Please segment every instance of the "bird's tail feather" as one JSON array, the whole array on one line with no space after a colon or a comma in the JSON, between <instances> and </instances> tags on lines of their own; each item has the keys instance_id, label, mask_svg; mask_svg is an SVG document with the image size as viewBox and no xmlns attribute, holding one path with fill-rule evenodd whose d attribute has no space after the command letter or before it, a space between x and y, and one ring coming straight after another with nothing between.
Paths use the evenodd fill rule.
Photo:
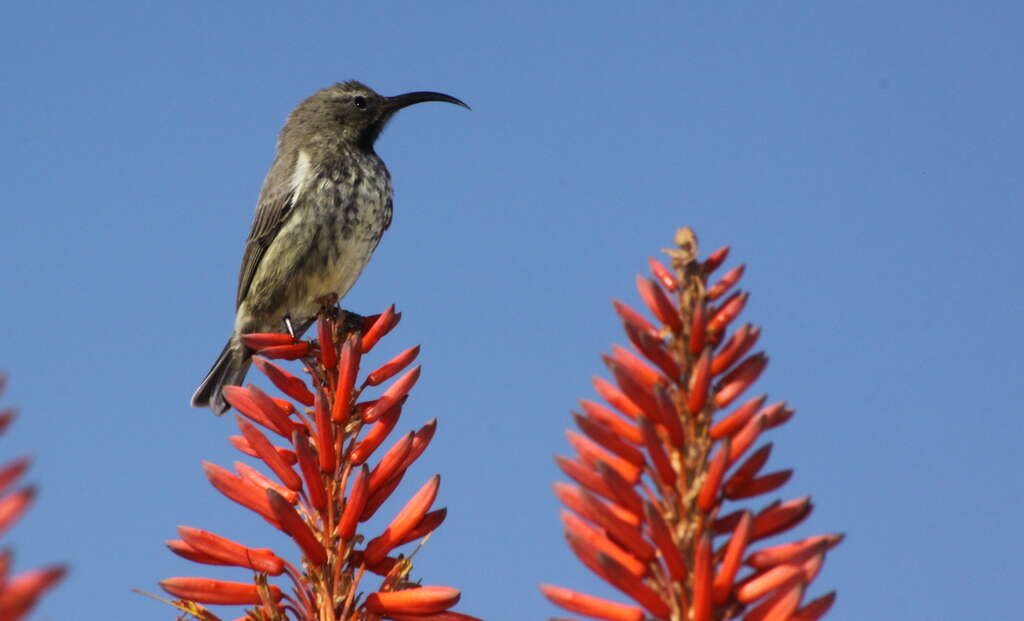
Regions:
<instances>
[{"instance_id":1,"label":"bird's tail feather","mask_svg":"<svg viewBox=\"0 0 1024 621\"><path fill-rule=\"evenodd\" d=\"M231 407L224 398L222 391L224 386L233 385L241 385L251 364L251 354L240 341L236 335L232 335L210 370L193 395L191 401L191 407L209 407L218 416L224 414Z\"/></svg>"}]
</instances>

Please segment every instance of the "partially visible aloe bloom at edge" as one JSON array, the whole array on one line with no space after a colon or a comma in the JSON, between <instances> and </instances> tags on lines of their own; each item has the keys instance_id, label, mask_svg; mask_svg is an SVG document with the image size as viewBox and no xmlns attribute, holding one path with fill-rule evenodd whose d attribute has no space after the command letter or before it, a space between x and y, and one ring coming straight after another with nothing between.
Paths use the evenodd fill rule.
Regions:
<instances>
[{"instance_id":1,"label":"partially visible aloe bloom at edge","mask_svg":"<svg viewBox=\"0 0 1024 621\"><path fill-rule=\"evenodd\" d=\"M4 547L0 552L0 621L16 621L24 618L34 607L41 596L63 578L67 568L63 565L55 565L26 571L13 576L9 575L13 553L10 547ZM0 536L15 524L28 509L36 494L36 486L28 485L11 490L28 468L30 461L28 457L22 457L0 465ZM16 415L13 408L0 409L0 434L4 434ZM0 374L0 396L3 392L6 380L4 376Z\"/></svg>"},{"instance_id":2,"label":"partially visible aloe bloom at edge","mask_svg":"<svg viewBox=\"0 0 1024 621\"><path fill-rule=\"evenodd\" d=\"M253 512L292 539L302 559L295 564L287 560L288 555L271 549L249 547L203 529L179 526L179 539L166 542L171 551L196 563L234 566L252 571L250 582L232 582L199 577L168 578L159 584L187 616L205 621L219 621L208 605L239 605L247 608L240 621L377 621L472 621L476 618L449 610L459 601L460 591L446 586L423 586L410 580L411 556L396 551L427 536L444 521L446 510L433 508L441 480L436 475L427 480L381 532L370 538L359 532L360 525L372 517L395 490L409 468L426 449L435 432L436 420L405 434L379 452L397 424L409 392L420 376L420 367L408 368L418 355L419 346L406 349L359 381L361 356L371 350L401 319L392 306L380 315L366 318L361 326L338 320L337 308L320 313L317 341L298 341L286 334L250 334L243 341L258 354L253 362L288 399L273 398L254 386L226 388L224 397L242 415L235 418L240 432L229 439L239 451L258 460L264 472L239 460L232 471L207 462L203 466L208 479L225 496ZM301 360L309 377L308 383L270 359ZM368 392L392 379L391 383L373 399ZM379 583L364 593L371 576Z\"/></svg>"},{"instance_id":3,"label":"partially visible aloe bloom at edge","mask_svg":"<svg viewBox=\"0 0 1024 621\"><path fill-rule=\"evenodd\" d=\"M748 294L735 290L745 266L734 267L709 286L709 278L726 261L728 246L699 261L695 234L687 227L676 232L676 247L668 251L672 269L651 258L652 279L638 275L638 290L654 321L617 300L614 305L633 350L617 347L603 359L615 383L595 377L593 386L606 404L582 399L580 412L572 414L580 431L567 432L577 456L557 459L559 466L576 484L555 483L555 493L566 507L562 514L568 545L585 566L631 599L632 603L619 603L549 584L541 587L547 598L568 611L607 621L717 621L742 618L747 621L812 621L823 616L834 602L835 592L807 601L806 591L820 571L827 551L842 541L842 534L826 534L757 549L761 540L788 531L805 520L813 508L809 497L772 501L755 512L741 503L773 492L790 480L792 469L764 472L773 444L756 445L764 434L788 421L795 412L783 402L769 403L766 395L742 398L769 362L764 352L752 353L761 329L745 323L729 332L747 302Z\"/></svg>"}]
</instances>

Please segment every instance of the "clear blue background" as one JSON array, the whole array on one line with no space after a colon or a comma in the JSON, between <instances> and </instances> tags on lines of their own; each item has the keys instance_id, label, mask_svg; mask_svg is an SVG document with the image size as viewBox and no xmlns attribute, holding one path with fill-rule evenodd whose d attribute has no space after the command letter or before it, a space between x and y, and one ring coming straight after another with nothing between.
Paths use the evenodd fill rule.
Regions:
<instances>
[{"instance_id":1,"label":"clear blue background","mask_svg":"<svg viewBox=\"0 0 1024 621\"><path fill-rule=\"evenodd\" d=\"M549 485L558 476L550 455L568 450L562 434L576 397L592 396L589 377L602 372L598 354L623 339L608 300L637 301L632 279L684 223L697 229L706 251L730 243L754 296L745 317L765 327L762 342L773 358L760 387L799 408L795 420L774 433L773 467L797 469L783 496L813 495L817 508L800 533L845 531L849 539L830 556L811 593L841 590L832 619L1018 619L1022 553L1021 362L1023 13L1018 2L908 2L676 3L404 3L6 2L0 10L0 203L0 365L12 375L5 401L24 414L2 442L2 455L33 454L42 494L28 518L5 539L16 544L18 569L66 559L74 572L38 611L48 619L171 619L174 611L129 591L173 575L246 575L192 566L162 548L178 523L209 528L251 544L293 549L260 521L217 495L200 474L200 459L230 465L232 421L187 408L188 398L230 330L238 260L278 128L296 101L334 81L358 77L385 94L430 88L463 97L475 110L432 104L403 111L378 143L396 181L395 222L345 306L370 314L396 301L405 317L376 359L422 342L425 370L401 426L407 429L439 416L439 435L401 488L404 498L433 472L444 473L440 498L451 517L418 557L416 576L465 590L460 610L498 621L554 615L535 587L546 581L608 594L566 551Z\"/></svg>"}]
</instances>

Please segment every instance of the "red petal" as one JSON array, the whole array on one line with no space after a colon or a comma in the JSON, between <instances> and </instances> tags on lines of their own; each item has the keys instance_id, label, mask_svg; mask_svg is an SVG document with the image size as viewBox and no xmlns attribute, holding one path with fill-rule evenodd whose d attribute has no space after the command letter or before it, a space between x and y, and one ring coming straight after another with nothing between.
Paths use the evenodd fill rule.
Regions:
<instances>
[{"instance_id":1,"label":"red petal","mask_svg":"<svg viewBox=\"0 0 1024 621\"><path fill-rule=\"evenodd\" d=\"M628 369L629 374L643 386L647 387L651 387L664 381L659 373L648 365L635 355L621 346L613 345L612 347L613 357L617 362Z\"/></svg>"},{"instance_id":2,"label":"red petal","mask_svg":"<svg viewBox=\"0 0 1024 621\"><path fill-rule=\"evenodd\" d=\"M321 390L318 390L315 398L314 415L316 438L316 445L321 473L332 474L336 468L337 462L335 448L335 437L329 410L330 406L326 401L326 397Z\"/></svg>"},{"instance_id":3,"label":"red petal","mask_svg":"<svg viewBox=\"0 0 1024 621\"><path fill-rule=\"evenodd\" d=\"M749 294L745 292L740 293L738 292L724 301L718 311L713 314L706 325L706 334L711 335L723 333L725 329L731 322L737 318L744 308L749 298Z\"/></svg>"},{"instance_id":4,"label":"red petal","mask_svg":"<svg viewBox=\"0 0 1024 621\"><path fill-rule=\"evenodd\" d=\"M658 619L666 619L672 610L656 592L639 579L632 575L613 559L604 553L598 552L597 559L599 564L605 572L609 582L627 595L631 597Z\"/></svg>"},{"instance_id":5,"label":"red petal","mask_svg":"<svg viewBox=\"0 0 1024 621\"><path fill-rule=\"evenodd\" d=\"M561 502L578 514L596 523L599 519L598 515L584 500L584 491L577 487L557 481L553 486L554 492ZM640 517L612 501L604 503L607 510L624 523L635 528L640 528Z\"/></svg>"},{"instance_id":6,"label":"red petal","mask_svg":"<svg viewBox=\"0 0 1024 621\"><path fill-rule=\"evenodd\" d=\"M704 349L706 338L705 312L706 308L704 304L698 303L693 310L693 314L691 318L689 346L690 354L697 355Z\"/></svg>"},{"instance_id":7,"label":"red petal","mask_svg":"<svg viewBox=\"0 0 1024 621\"><path fill-rule=\"evenodd\" d=\"M412 465L412 464L426 449L435 434L437 425L437 419L435 418L429 421L416 432L413 439L411 448L401 468L403 471Z\"/></svg>"},{"instance_id":8,"label":"red petal","mask_svg":"<svg viewBox=\"0 0 1024 621\"><path fill-rule=\"evenodd\" d=\"M706 530L698 539L694 562L693 603L693 621L710 621L713 597L713 564L710 537Z\"/></svg>"},{"instance_id":9,"label":"red petal","mask_svg":"<svg viewBox=\"0 0 1024 621\"><path fill-rule=\"evenodd\" d=\"M705 274L709 274L716 270L726 259L730 250L730 246L723 246L712 253L706 258L702 266L702 270Z\"/></svg>"},{"instance_id":10,"label":"red petal","mask_svg":"<svg viewBox=\"0 0 1024 621\"><path fill-rule=\"evenodd\" d=\"M593 385L598 394L606 401L615 408L624 414L634 418L643 411L624 394L604 379L594 376L592 380Z\"/></svg>"},{"instance_id":11,"label":"red petal","mask_svg":"<svg viewBox=\"0 0 1024 621\"><path fill-rule=\"evenodd\" d=\"M696 363L693 369L689 380L687 402L687 409L691 414L696 415L703 411L706 404L711 377L710 367L711 363L711 354L709 349L705 349Z\"/></svg>"},{"instance_id":12,"label":"red petal","mask_svg":"<svg viewBox=\"0 0 1024 621\"><path fill-rule=\"evenodd\" d=\"M345 506L337 527L337 532L340 538L346 541L351 540L353 537L368 496L368 490L369 472L366 466L362 465L355 477L345 503Z\"/></svg>"},{"instance_id":13,"label":"red petal","mask_svg":"<svg viewBox=\"0 0 1024 621\"><path fill-rule=\"evenodd\" d=\"M636 349L652 362L669 378L676 381L682 373L679 366L668 352L664 349L664 343L661 338L649 335L648 333L639 331L627 323L625 329L627 336Z\"/></svg>"},{"instance_id":14,"label":"red petal","mask_svg":"<svg viewBox=\"0 0 1024 621\"><path fill-rule=\"evenodd\" d=\"M738 488L741 487L756 476L767 461L772 449L772 444L770 443L763 446L756 451L741 465L737 468L726 482L723 488L727 497L731 498L732 493Z\"/></svg>"},{"instance_id":15,"label":"red petal","mask_svg":"<svg viewBox=\"0 0 1024 621\"><path fill-rule=\"evenodd\" d=\"M652 257L648 260L653 274L663 287L671 292L677 290L679 286L677 280L665 266L659 261Z\"/></svg>"},{"instance_id":16,"label":"red petal","mask_svg":"<svg viewBox=\"0 0 1024 621\"><path fill-rule=\"evenodd\" d=\"M579 402L585 413L592 419L607 426L614 431L614 433L635 444L639 445L643 443L643 437L639 428L627 422L602 405L590 400L581 399Z\"/></svg>"},{"instance_id":17,"label":"red petal","mask_svg":"<svg viewBox=\"0 0 1024 621\"><path fill-rule=\"evenodd\" d=\"M256 451L260 458L275 474L283 484L291 490L298 491L302 489L301 479L294 471L280 456L266 437L253 425L238 416L236 420L239 427L250 446Z\"/></svg>"},{"instance_id":18,"label":"red petal","mask_svg":"<svg viewBox=\"0 0 1024 621\"><path fill-rule=\"evenodd\" d=\"M268 359L275 359L296 360L308 356L311 350L311 346L309 342L303 341L293 344L268 347L258 350L259 354Z\"/></svg>"},{"instance_id":19,"label":"red petal","mask_svg":"<svg viewBox=\"0 0 1024 621\"><path fill-rule=\"evenodd\" d=\"M792 468L787 470L770 473L747 482L742 485L737 486L726 496L731 500L736 500L748 498L773 491L783 486L791 477L793 473Z\"/></svg>"},{"instance_id":20,"label":"red petal","mask_svg":"<svg viewBox=\"0 0 1024 621\"><path fill-rule=\"evenodd\" d=\"M264 492L275 515L281 523L284 531L290 535L300 548L308 561L315 565L319 566L327 563L327 555L323 546L317 539L315 535L305 521L299 516L291 505L279 494L273 490L269 489Z\"/></svg>"},{"instance_id":21,"label":"red petal","mask_svg":"<svg viewBox=\"0 0 1024 621\"><path fill-rule=\"evenodd\" d=\"M624 366L608 356L601 356L624 394L633 403L643 412L656 412L657 406L652 392L649 386L645 386L640 379L631 372L629 368Z\"/></svg>"},{"instance_id":22,"label":"red petal","mask_svg":"<svg viewBox=\"0 0 1024 621\"><path fill-rule=\"evenodd\" d=\"M447 513L447 509L443 508L426 513L418 524L412 529L402 538L396 542L395 547L421 538L431 533L442 524L446 517Z\"/></svg>"},{"instance_id":23,"label":"red petal","mask_svg":"<svg viewBox=\"0 0 1024 621\"><path fill-rule=\"evenodd\" d=\"M761 352L747 358L720 380L716 388L715 405L720 408L726 407L756 381L767 365L768 357Z\"/></svg>"},{"instance_id":24,"label":"red petal","mask_svg":"<svg viewBox=\"0 0 1024 621\"><path fill-rule=\"evenodd\" d=\"M702 485L697 498L697 506L706 513L710 511L717 503L721 483L725 470L730 461L730 442L727 438L719 445L715 455L711 458L706 477Z\"/></svg>"},{"instance_id":25,"label":"red petal","mask_svg":"<svg viewBox=\"0 0 1024 621\"><path fill-rule=\"evenodd\" d=\"M225 386L222 391L226 401L242 414L254 422L286 438L290 438L291 432L301 426L289 419L287 415L270 397L254 386L250 385L244 388L239 386Z\"/></svg>"},{"instance_id":26,"label":"red petal","mask_svg":"<svg viewBox=\"0 0 1024 621\"><path fill-rule=\"evenodd\" d=\"M207 462L203 462L202 466L207 477L213 486L228 498L255 512L276 527L280 528L280 524L266 499L263 489L245 480L214 464Z\"/></svg>"},{"instance_id":27,"label":"red petal","mask_svg":"<svg viewBox=\"0 0 1024 621\"><path fill-rule=\"evenodd\" d=\"M798 610L790 617L790 621L816 621L826 614L833 604L837 593L833 591L807 604Z\"/></svg>"},{"instance_id":28,"label":"red petal","mask_svg":"<svg viewBox=\"0 0 1024 621\"><path fill-rule=\"evenodd\" d=\"M710 369L714 375L718 375L726 371L737 361L749 352L756 343L761 333L761 329L753 327L749 324L743 324L733 335L714 358Z\"/></svg>"},{"instance_id":29,"label":"red petal","mask_svg":"<svg viewBox=\"0 0 1024 621\"><path fill-rule=\"evenodd\" d=\"M22 457L10 462L0 470L0 491L4 491L22 475L31 463L30 457Z\"/></svg>"},{"instance_id":30,"label":"red petal","mask_svg":"<svg viewBox=\"0 0 1024 621\"><path fill-rule=\"evenodd\" d=\"M645 501L644 506L645 519L651 530L651 536L660 553L672 579L681 585L685 581L687 574L687 568L681 552L675 542L667 525L655 506L650 501Z\"/></svg>"},{"instance_id":31,"label":"red petal","mask_svg":"<svg viewBox=\"0 0 1024 621\"><path fill-rule=\"evenodd\" d=\"M394 428L400 416L402 409L402 404L398 404L378 419L359 443L352 451L349 458L350 462L354 465L362 464L383 442Z\"/></svg>"},{"instance_id":32,"label":"red petal","mask_svg":"<svg viewBox=\"0 0 1024 621\"><path fill-rule=\"evenodd\" d=\"M380 507L391 495L399 485L405 473L400 473L399 475L392 478L393 479L368 496L362 511L359 517L359 522L364 522L370 519Z\"/></svg>"},{"instance_id":33,"label":"red petal","mask_svg":"<svg viewBox=\"0 0 1024 621\"><path fill-rule=\"evenodd\" d=\"M568 429L566 435L571 445L580 455L581 459L595 469L596 461L602 461L618 471L620 475L632 484L636 484L640 480L641 468L609 452L587 438Z\"/></svg>"},{"instance_id":34,"label":"red petal","mask_svg":"<svg viewBox=\"0 0 1024 621\"><path fill-rule=\"evenodd\" d=\"M322 366L327 369L331 369L335 367L337 355L335 339L335 323L322 315L318 317L317 323L319 347L320 350L319 355ZM311 402L305 405L311 405Z\"/></svg>"},{"instance_id":35,"label":"red petal","mask_svg":"<svg viewBox=\"0 0 1024 621\"><path fill-rule=\"evenodd\" d=\"M0 533L4 532L20 518L34 498L37 491L33 485L7 495L0 500Z\"/></svg>"},{"instance_id":36,"label":"red petal","mask_svg":"<svg viewBox=\"0 0 1024 621\"><path fill-rule=\"evenodd\" d=\"M617 300L613 300L613 305L616 312L626 324L632 326L640 332L645 333L653 337L658 337L658 330L646 319L640 314L627 305Z\"/></svg>"},{"instance_id":37,"label":"red petal","mask_svg":"<svg viewBox=\"0 0 1024 621\"><path fill-rule=\"evenodd\" d=\"M625 479L613 468L601 461L597 461L595 465L599 475L613 492L615 496L615 501L631 513L640 516L643 512L643 500L630 483Z\"/></svg>"},{"instance_id":38,"label":"red petal","mask_svg":"<svg viewBox=\"0 0 1024 621\"><path fill-rule=\"evenodd\" d=\"M351 334L342 346L338 366L338 380L336 385L331 415L333 422L344 422L348 420L351 412L353 391L359 367L362 349L359 334Z\"/></svg>"},{"instance_id":39,"label":"red petal","mask_svg":"<svg viewBox=\"0 0 1024 621\"><path fill-rule=\"evenodd\" d=\"M825 550L833 548L843 540L844 534L827 534L814 536L795 542L781 544L760 550L754 553L747 559L746 564L757 569L765 569L779 564L788 562L813 548L823 546Z\"/></svg>"},{"instance_id":40,"label":"red petal","mask_svg":"<svg viewBox=\"0 0 1024 621\"><path fill-rule=\"evenodd\" d=\"M368 423L376 421L379 417L396 405L405 397L415 384L420 376L421 366L418 365L403 375L387 388L377 402L366 411L363 416L363 420Z\"/></svg>"},{"instance_id":41,"label":"red petal","mask_svg":"<svg viewBox=\"0 0 1024 621\"><path fill-rule=\"evenodd\" d=\"M280 575L284 570L284 561L278 557L269 549L253 549L208 531L179 525L177 529L184 542L190 547L202 553L231 565L248 568L273 575Z\"/></svg>"},{"instance_id":42,"label":"red petal","mask_svg":"<svg viewBox=\"0 0 1024 621\"><path fill-rule=\"evenodd\" d=\"M758 540L787 530L797 525L810 514L813 507L809 497L803 497L783 504L773 503L759 513L755 518L753 527L752 540Z\"/></svg>"},{"instance_id":43,"label":"red petal","mask_svg":"<svg viewBox=\"0 0 1024 621\"><path fill-rule=\"evenodd\" d=\"M246 439L243 436L233 435L228 438L231 444L241 452L252 457L259 457L256 451L251 447ZM289 465L293 465L297 462L297 457L294 451L274 445L274 449L285 463Z\"/></svg>"},{"instance_id":44,"label":"red petal","mask_svg":"<svg viewBox=\"0 0 1024 621\"><path fill-rule=\"evenodd\" d=\"M744 617L744 621L788 621L793 613L798 607L803 596L804 585L797 580L781 589L774 595L753 609Z\"/></svg>"},{"instance_id":45,"label":"red petal","mask_svg":"<svg viewBox=\"0 0 1024 621\"><path fill-rule=\"evenodd\" d=\"M637 276L636 281L637 288L645 304L654 316L674 332L680 332L682 325L679 312L665 294L663 290L652 281L641 276Z\"/></svg>"},{"instance_id":46,"label":"red petal","mask_svg":"<svg viewBox=\"0 0 1024 621\"><path fill-rule=\"evenodd\" d=\"M292 398L307 406L313 405L313 395L307 388L304 382L298 377L291 374L281 367L259 356L253 356L253 362L271 381L278 389Z\"/></svg>"},{"instance_id":47,"label":"red petal","mask_svg":"<svg viewBox=\"0 0 1024 621\"><path fill-rule=\"evenodd\" d=\"M713 426L710 432L711 439L716 440L731 436L743 428L754 415L761 407L766 399L766 395L762 395L751 399L738 408L732 413L721 420Z\"/></svg>"},{"instance_id":48,"label":"red petal","mask_svg":"<svg viewBox=\"0 0 1024 621\"><path fill-rule=\"evenodd\" d=\"M726 272L717 283L707 290L706 296L710 300L716 300L736 284L742 276L745 270L745 265L742 264Z\"/></svg>"},{"instance_id":49,"label":"red petal","mask_svg":"<svg viewBox=\"0 0 1024 621\"><path fill-rule=\"evenodd\" d=\"M292 441L295 447L301 471L306 483L307 497L314 508L322 512L326 506L326 490L321 471L318 467L319 457L305 436L297 431L293 432Z\"/></svg>"},{"instance_id":50,"label":"red petal","mask_svg":"<svg viewBox=\"0 0 1024 621\"><path fill-rule=\"evenodd\" d=\"M372 564L381 559L409 533L424 517L429 510L436 497L440 482L440 475L434 475L407 503L391 522L382 534L368 544L365 552L367 561Z\"/></svg>"},{"instance_id":51,"label":"red petal","mask_svg":"<svg viewBox=\"0 0 1024 621\"><path fill-rule=\"evenodd\" d=\"M562 510L561 517L566 529L566 536L575 538L580 545L586 545L592 548L594 553L602 552L610 556L623 566L627 571L638 577L642 577L648 573L648 566L608 538L602 531L588 524L572 513Z\"/></svg>"},{"instance_id":52,"label":"red petal","mask_svg":"<svg viewBox=\"0 0 1024 621\"><path fill-rule=\"evenodd\" d=\"M723 604L728 598L732 591L734 581L741 564L743 555L749 542L752 524L752 516L749 511L744 511L739 523L733 533L725 549L721 565L714 579L713 586L713 600L715 604Z\"/></svg>"},{"instance_id":53,"label":"red petal","mask_svg":"<svg viewBox=\"0 0 1024 621\"><path fill-rule=\"evenodd\" d=\"M2 596L0 600L0 611L5 621L18 619L30 609L38 598L47 590L53 587L65 574L67 570L65 566L51 566L51 567L29 570L15 576L4 586Z\"/></svg>"},{"instance_id":54,"label":"red petal","mask_svg":"<svg viewBox=\"0 0 1024 621\"><path fill-rule=\"evenodd\" d=\"M421 347L418 345L405 350L383 365L381 367L370 373L365 382L371 386L376 386L381 384L400 372L412 362L417 357Z\"/></svg>"},{"instance_id":55,"label":"red petal","mask_svg":"<svg viewBox=\"0 0 1024 621\"><path fill-rule=\"evenodd\" d=\"M250 349L257 351L270 347L295 344L296 340L288 334L278 333L251 333L242 335L241 339L244 345Z\"/></svg>"},{"instance_id":56,"label":"red petal","mask_svg":"<svg viewBox=\"0 0 1024 621\"><path fill-rule=\"evenodd\" d=\"M366 329L362 339L361 353L367 353L376 345L378 341L396 326L400 318L400 314L395 313L395 306L392 304Z\"/></svg>"},{"instance_id":57,"label":"red petal","mask_svg":"<svg viewBox=\"0 0 1024 621\"><path fill-rule=\"evenodd\" d=\"M590 493L581 490L580 495L586 512L582 514L594 520L596 524L602 527L628 551L645 563L651 562L655 555L655 550L642 536L639 530L634 526L620 519L609 509L608 505Z\"/></svg>"},{"instance_id":58,"label":"red petal","mask_svg":"<svg viewBox=\"0 0 1024 621\"><path fill-rule=\"evenodd\" d=\"M369 488L371 493L389 481L394 475L400 471L411 448L414 435L412 431L397 441L384 455L371 474L369 482Z\"/></svg>"},{"instance_id":59,"label":"red petal","mask_svg":"<svg viewBox=\"0 0 1024 621\"><path fill-rule=\"evenodd\" d=\"M239 476L244 480L256 486L261 490L272 489L282 495L289 503L293 505L297 504L299 496L297 492L277 483L264 475L256 469L243 462L235 461L234 463L235 469Z\"/></svg>"},{"instance_id":60,"label":"red petal","mask_svg":"<svg viewBox=\"0 0 1024 621\"><path fill-rule=\"evenodd\" d=\"M663 484L670 487L674 485L677 478L677 474L672 465L653 424L645 416L639 416L637 420L644 437L645 445L656 473Z\"/></svg>"}]
</instances>

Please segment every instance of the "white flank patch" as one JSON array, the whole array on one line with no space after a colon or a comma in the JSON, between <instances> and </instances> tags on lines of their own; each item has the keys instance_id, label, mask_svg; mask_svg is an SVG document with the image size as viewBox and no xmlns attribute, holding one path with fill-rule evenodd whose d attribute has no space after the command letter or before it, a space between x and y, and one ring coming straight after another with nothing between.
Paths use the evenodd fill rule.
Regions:
<instances>
[{"instance_id":1,"label":"white flank patch","mask_svg":"<svg viewBox=\"0 0 1024 621\"><path fill-rule=\"evenodd\" d=\"M294 199L297 199L308 186L312 179L314 173L310 158L305 151L299 151L296 162L290 182L291 189Z\"/></svg>"}]
</instances>

